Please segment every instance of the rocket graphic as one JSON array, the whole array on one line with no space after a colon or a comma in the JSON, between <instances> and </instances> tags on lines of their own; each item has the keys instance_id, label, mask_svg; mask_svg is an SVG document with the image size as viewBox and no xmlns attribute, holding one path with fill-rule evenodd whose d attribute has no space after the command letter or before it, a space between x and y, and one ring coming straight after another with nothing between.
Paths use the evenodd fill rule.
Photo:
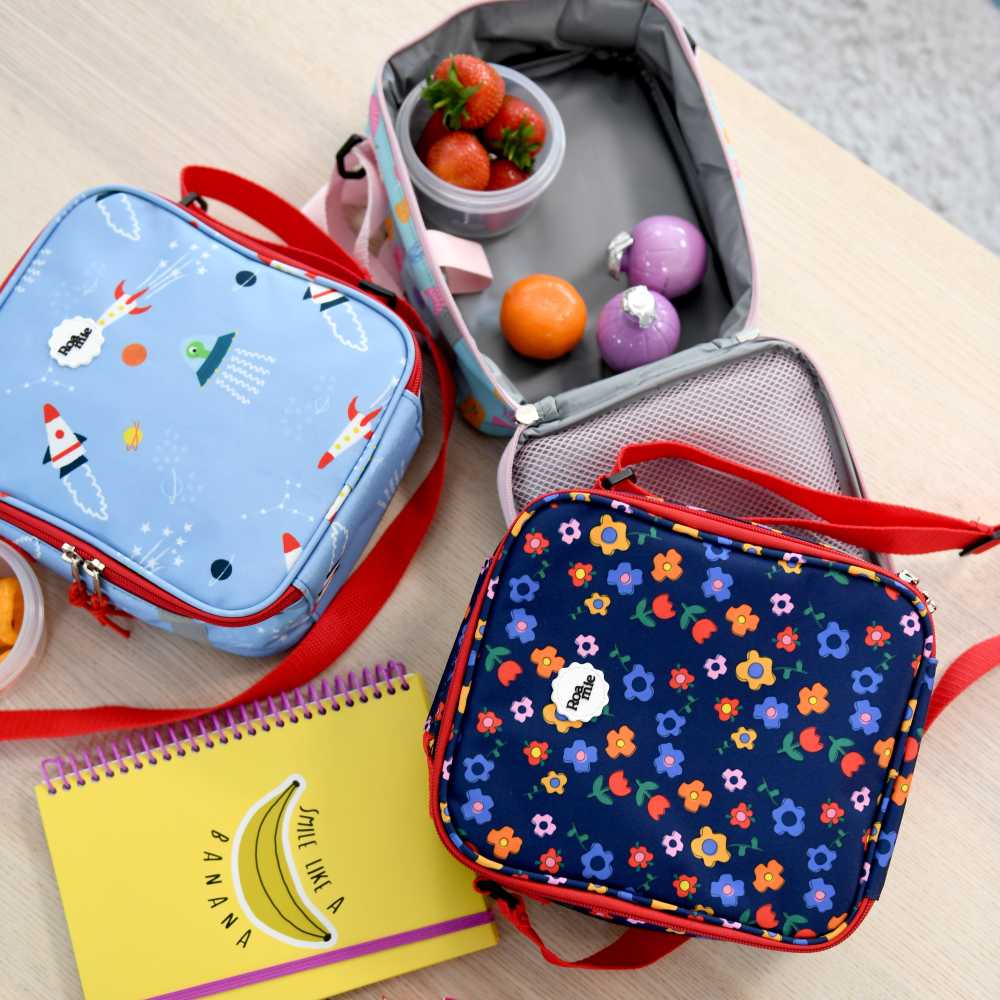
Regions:
<instances>
[{"instance_id":1,"label":"rocket graphic","mask_svg":"<svg viewBox=\"0 0 1000 1000\"><path fill-rule=\"evenodd\" d=\"M284 532L282 536L282 544L285 562L286 566L286 570L290 571L299 558L302 552L301 545L294 535L288 532Z\"/></svg>"},{"instance_id":2,"label":"rocket graphic","mask_svg":"<svg viewBox=\"0 0 1000 1000\"><path fill-rule=\"evenodd\" d=\"M310 300L318 304L320 313L342 302L347 301L347 297L334 289L310 282L303 296L303 300Z\"/></svg>"},{"instance_id":3,"label":"rocket graphic","mask_svg":"<svg viewBox=\"0 0 1000 1000\"><path fill-rule=\"evenodd\" d=\"M139 315L148 311L153 307L150 305L135 305L137 301L149 291L149 287L144 287L137 292L130 294L125 290L125 283L122 279L114 289L114 301L105 311L97 322L98 326L103 328L125 315Z\"/></svg>"},{"instance_id":4,"label":"rocket graphic","mask_svg":"<svg viewBox=\"0 0 1000 1000\"><path fill-rule=\"evenodd\" d=\"M348 423L340 434L321 457L318 463L318 468L323 469L340 454L348 449L363 438L370 439L374 430L367 427L381 411L381 406L367 413L360 413L357 407L357 395L350 401L347 411Z\"/></svg>"},{"instance_id":5,"label":"rocket graphic","mask_svg":"<svg viewBox=\"0 0 1000 1000\"><path fill-rule=\"evenodd\" d=\"M51 463L59 472L59 478L63 478L89 462L83 444L86 439L84 435L76 435L56 408L50 403L44 403L43 414L47 436L48 445L43 457L43 464Z\"/></svg>"}]
</instances>

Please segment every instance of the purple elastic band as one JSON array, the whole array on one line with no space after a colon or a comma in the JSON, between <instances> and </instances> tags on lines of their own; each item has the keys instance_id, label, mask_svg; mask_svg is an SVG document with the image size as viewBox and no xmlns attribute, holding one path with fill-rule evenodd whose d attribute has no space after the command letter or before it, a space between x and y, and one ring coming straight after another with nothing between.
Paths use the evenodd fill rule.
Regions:
<instances>
[{"instance_id":1,"label":"purple elastic band","mask_svg":"<svg viewBox=\"0 0 1000 1000\"><path fill-rule=\"evenodd\" d=\"M192 1000L314 969L441 936L492 922L492 915L487 911L467 915L427 926L310 956L147 998L147 1000Z\"/></svg>"}]
</instances>

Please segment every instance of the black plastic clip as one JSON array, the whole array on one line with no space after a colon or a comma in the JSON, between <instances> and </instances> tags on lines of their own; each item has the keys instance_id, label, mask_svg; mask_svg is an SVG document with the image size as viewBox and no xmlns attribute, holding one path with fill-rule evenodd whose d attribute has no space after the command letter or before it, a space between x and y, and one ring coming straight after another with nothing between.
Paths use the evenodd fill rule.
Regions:
<instances>
[{"instance_id":1,"label":"black plastic clip","mask_svg":"<svg viewBox=\"0 0 1000 1000\"><path fill-rule=\"evenodd\" d=\"M390 309L395 310L398 302L398 296L392 291L369 281L362 279L358 281L358 287L372 294L385 300Z\"/></svg>"},{"instance_id":2,"label":"black plastic clip","mask_svg":"<svg viewBox=\"0 0 1000 1000\"><path fill-rule=\"evenodd\" d=\"M343 144L338 151L336 155L336 162L337 170L340 176L345 179L360 179L366 176L364 167L360 167L353 169L346 168L346 157L354 147L365 141L365 137L359 134L352 134Z\"/></svg>"},{"instance_id":3,"label":"black plastic clip","mask_svg":"<svg viewBox=\"0 0 1000 1000\"><path fill-rule=\"evenodd\" d=\"M962 557L978 552L981 549L1000 540L1000 525L990 533L984 535L961 550L959 554Z\"/></svg>"},{"instance_id":4,"label":"black plastic clip","mask_svg":"<svg viewBox=\"0 0 1000 1000\"><path fill-rule=\"evenodd\" d=\"M625 481L635 481L636 477L636 469L631 465L625 467L618 471L604 476L600 479L600 484L603 489L609 490Z\"/></svg>"},{"instance_id":5,"label":"black plastic clip","mask_svg":"<svg viewBox=\"0 0 1000 1000\"><path fill-rule=\"evenodd\" d=\"M486 895L495 900L504 902L512 911L520 905L520 899L492 880L479 878L475 880L475 888L482 894Z\"/></svg>"},{"instance_id":6,"label":"black plastic clip","mask_svg":"<svg viewBox=\"0 0 1000 1000\"><path fill-rule=\"evenodd\" d=\"M181 199L181 204L186 207L190 207L194 203L203 212L208 212L208 203L199 193L191 191Z\"/></svg>"}]
</instances>

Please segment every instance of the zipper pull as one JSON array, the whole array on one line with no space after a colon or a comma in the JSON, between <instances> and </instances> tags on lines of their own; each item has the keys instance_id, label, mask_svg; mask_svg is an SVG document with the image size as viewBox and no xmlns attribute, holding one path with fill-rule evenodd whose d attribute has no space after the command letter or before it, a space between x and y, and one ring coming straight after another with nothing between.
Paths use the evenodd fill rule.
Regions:
<instances>
[{"instance_id":1,"label":"zipper pull","mask_svg":"<svg viewBox=\"0 0 1000 1000\"><path fill-rule=\"evenodd\" d=\"M92 615L102 626L106 626L125 638L130 637L130 632L116 622L112 620L112 616L133 618L128 612L114 608L110 601L102 592L101 577L105 569L105 564L95 557L82 562L83 572L91 579L93 586L93 593L88 606Z\"/></svg>"},{"instance_id":2,"label":"zipper pull","mask_svg":"<svg viewBox=\"0 0 1000 1000\"><path fill-rule=\"evenodd\" d=\"M899 578L913 587L922 597L928 613L933 614L937 609L936 603L919 586L920 582L920 578L906 570L901 570L896 574Z\"/></svg>"},{"instance_id":3,"label":"zipper pull","mask_svg":"<svg viewBox=\"0 0 1000 1000\"><path fill-rule=\"evenodd\" d=\"M61 547L61 558L71 565L72 578L69 589L68 598L70 605L78 607L87 607L89 602L87 590L81 579L81 568L84 561L72 544L64 543Z\"/></svg>"}]
</instances>

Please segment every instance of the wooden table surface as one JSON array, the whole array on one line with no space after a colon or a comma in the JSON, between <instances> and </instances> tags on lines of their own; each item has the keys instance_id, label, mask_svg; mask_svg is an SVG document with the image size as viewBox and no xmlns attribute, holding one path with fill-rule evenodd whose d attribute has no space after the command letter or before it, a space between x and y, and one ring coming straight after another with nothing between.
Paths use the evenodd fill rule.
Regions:
<instances>
[{"instance_id":1,"label":"wooden table surface","mask_svg":"<svg viewBox=\"0 0 1000 1000\"><path fill-rule=\"evenodd\" d=\"M368 93L380 58L454 9L456 0L339 0L335 3L68 3L38 0L30 4L0 1L0 132L4 137L0 262L13 262L47 219L77 191L99 182L127 182L172 196L180 164L205 161L246 174L301 203L318 187L344 137L363 124ZM746 176L762 286L760 327L804 346L819 362L836 393L871 495L995 521L1000 515L1000 261L707 56L701 56ZM855 938L816 957L799 957L703 942L692 943L653 969L632 973L572 973L549 969L523 940L505 931L499 948L356 992L356 997L424 1000L450 994L462 1000L583 996L618 998L691 996L772 997L998 997L1000 990L995 923L1000 887L1000 675L947 712L928 739L884 896ZM348 656L351 666L398 656L435 685L479 564L503 528L493 481L501 444L460 425L456 430L446 498L430 536L394 598ZM141 627L126 644L65 603L65 584L45 575L50 644L45 659L4 699L6 706L80 705L111 700L147 704L214 703L257 677L266 665L232 657ZM0 943L0 998L59 998L80 996L71 950L33 797L37 761L59 743L0 746ZM904 560L938 602L941 661L1000 628L1000 552L974 560L945 555ZM608 927L551 906L537 916L543 931L569 955L580 955L615 935ZM431 451L427 441L401 492L411 491Z\"/></svg>"}]
</instances>

